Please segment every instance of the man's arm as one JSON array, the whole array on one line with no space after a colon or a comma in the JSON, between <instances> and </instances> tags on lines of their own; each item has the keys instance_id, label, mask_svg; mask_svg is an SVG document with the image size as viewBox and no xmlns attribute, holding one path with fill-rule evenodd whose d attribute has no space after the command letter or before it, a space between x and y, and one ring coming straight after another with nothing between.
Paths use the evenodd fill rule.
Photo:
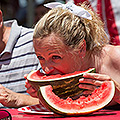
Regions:
<instances>
[{"instance_id":1,"label":"man's arm","mask_svg":"<svg viewBox=\"0 0 120 120\"><path fill-rule=\"evenodd\" d=\"M28 95L23 94L19 93L16 93L12 91L11 90L6 88L1 85L0 86L0 103L5 106L7 107L11 107L16 108L25 106L39 104L39 99L38 98L34 98Z\"/></svg>"}]
</instances>

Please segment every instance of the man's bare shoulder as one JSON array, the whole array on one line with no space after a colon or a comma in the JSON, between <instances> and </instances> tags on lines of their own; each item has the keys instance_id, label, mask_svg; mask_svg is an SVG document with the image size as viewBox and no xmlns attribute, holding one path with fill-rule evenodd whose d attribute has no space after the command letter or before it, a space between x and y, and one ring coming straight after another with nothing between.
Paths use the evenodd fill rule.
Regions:
<instances>
[{"instance_id":1,"label":"man's bare shoulder","mask_svg":"<svg viewBox=\"0 0 120 120\"><path fill-rule=\"evenodd\" d=\"M105 53L109 55L112 62L117 64L120 65L120 45L116 46L110 45L107 46L106 47L105 45L104 50L107 52Z\"/></svg>"},{"instance_id":2,"label":"man's bare shoulder","mask_svg":"<svg viewBox=\"0 0 120 120\"><path fill-rule=\"evenodd\" d=\"M110 45L106 45L104 48L104 49L106 52L107 53L113 55L113 56L120 55L120 45L116 46Z\"/></svg>"}]
</instances>

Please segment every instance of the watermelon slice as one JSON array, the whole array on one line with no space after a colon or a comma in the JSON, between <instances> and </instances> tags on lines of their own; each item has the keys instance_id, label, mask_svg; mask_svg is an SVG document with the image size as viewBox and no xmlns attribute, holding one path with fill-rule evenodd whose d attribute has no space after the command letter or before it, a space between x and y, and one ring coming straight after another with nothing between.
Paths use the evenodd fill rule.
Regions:
<instances>
[{"instance_id":1,"label":"watermelon slice","mask_svg":"<svg viewBox=\"0 0 120 120\"><path fill-rule=\"evenodd\" d=\"M40 87L40 89L38 93L38 96L42 102L42 103L45 107L58 114L60 114L66 116L73 116L84 115L89 114L98 110L102 108L108 104L112 99L113 98L115 89L114 90L114 85L113 81L106 81L108 82L103 82L101 86L97 89L92 92L92 94L86 97L84 96L80 96L78 99L74 100L73 99L68 97L67 99L62 99L56 95L52 91L53 89L51 85L45 86Z\"/></svg>"},{"instance_id":2,"label":"watermelon slice","mask_svg":"<svg viewBox=\"0 0 120 120\"><path fill-rule=\"evenodd\" d=\"M72 78L73 80L79 82L76 80L79 80L83 75L85 73L95 72L95 68L91 68L85 71L76 71L73 73L71 73L63 75L58 74L56 75L52 75L48 76L43 73L42 73L38 70L32 71L28 74L27 78L29 81L30 82L33 84L40 86L48 85L52 85L50 84L55 85L53 84L61 85L61 83L66 82L65 84L67 84L67 82L71 81Z\"/></svg>"},{"instance_id":3,"label":"watermelon slice","mask_svg":"<svg viewBox=\"0 0 120 120\"><path fill-rule=\"evenodd\" d=\"M102 108L108 104L112 99L114 95L115 89L115 87L113 81L109 81L103 82L101 86L93 91L91 95L89 95L86 97L82 95L82 94L84 90L79 88L79 79L84 76L82 75L87 72L95 72L95 69L93 68L88 69L90 70L82 71L76 71L76 72L63 75L53 75L47 76L42 73L39 72L41 71L33 71L29 74L28 74L27 78L31 84L38 92L38 96L43 105L52 111L58 114L69 116L88 114L98 110ZM75 95L76 97L79 93L79 97L75 99L73 99Z\"/></svg>"}]
</instances>

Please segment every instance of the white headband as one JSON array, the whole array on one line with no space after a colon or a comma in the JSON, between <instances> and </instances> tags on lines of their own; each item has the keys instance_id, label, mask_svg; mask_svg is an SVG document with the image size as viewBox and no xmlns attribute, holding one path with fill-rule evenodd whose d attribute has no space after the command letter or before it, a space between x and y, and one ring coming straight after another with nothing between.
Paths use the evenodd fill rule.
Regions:
<instances>
[{"instance_id":1,"label":"white headband","mask_svg":"<svg viewBox=\"0 0 120 120\"><path fill-rule=\"evenodd\" d=\"M85 18L91 20L92 20L92 16L91 15L88 11L81 7L76 5L71 2L69 2L65 4L63 4L59 2L50 2L52 3L48 3L44 5L45 7L53 9L51 8L58 8L59 7L63 9L67 9L72 13L80 17Z\"/></svg>"}]
</instances>

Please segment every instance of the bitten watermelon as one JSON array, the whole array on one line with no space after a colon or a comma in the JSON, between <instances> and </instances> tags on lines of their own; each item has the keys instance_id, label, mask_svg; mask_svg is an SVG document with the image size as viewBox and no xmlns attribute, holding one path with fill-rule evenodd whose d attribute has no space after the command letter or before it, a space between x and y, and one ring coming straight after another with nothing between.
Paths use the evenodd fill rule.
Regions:
<instances>
[{"instance_id":1,"label":"bitten watermelon","mask_svg":"<svg viewBox=\"0 0 120 120\"><path fill-rule=\"evenodd\" d=\"M43 105L49 109L54 112L62 115L71 116L87 114L91 113L100 109L107 105L112 99L114 95L115 89L115 87L113 81L107 81L103 82L101 86L93 91L91 95L89 95L86 97L82 95L83 90L78 87L79 85L79 80L83 75L86 72L93 72L96 70L93 68L86 71L78 71L73 73L62 75L56 75L46 76L38 71L34 71L30 73L27 77L27 78L32 85L38 90L38 96ZM73 99L73 97L79 94L82 94L78 97L79 98Z\"/></svg>"},{"instance_id":2,"label":"bitten watermelon","mask_svg":"<svg viewBox=\"0 0 120 120\"><path fill-rule=\"evenodd\" d=\"M75 100L72 100L72 98L62 99L61 99L51 91L53 90L52 87L50 85L46 86L40 87L39 93L38 95L44 106L46 106L46 107L54 112L59 114L68 116L83 115L91 113L100 109L107 105L112 99L114 95L114 83L111 81L107 82L103 82L103 84L97 89L93 91L92 95L87 96L89 97L82 96Z\"/></svg>"}]
</instances>

